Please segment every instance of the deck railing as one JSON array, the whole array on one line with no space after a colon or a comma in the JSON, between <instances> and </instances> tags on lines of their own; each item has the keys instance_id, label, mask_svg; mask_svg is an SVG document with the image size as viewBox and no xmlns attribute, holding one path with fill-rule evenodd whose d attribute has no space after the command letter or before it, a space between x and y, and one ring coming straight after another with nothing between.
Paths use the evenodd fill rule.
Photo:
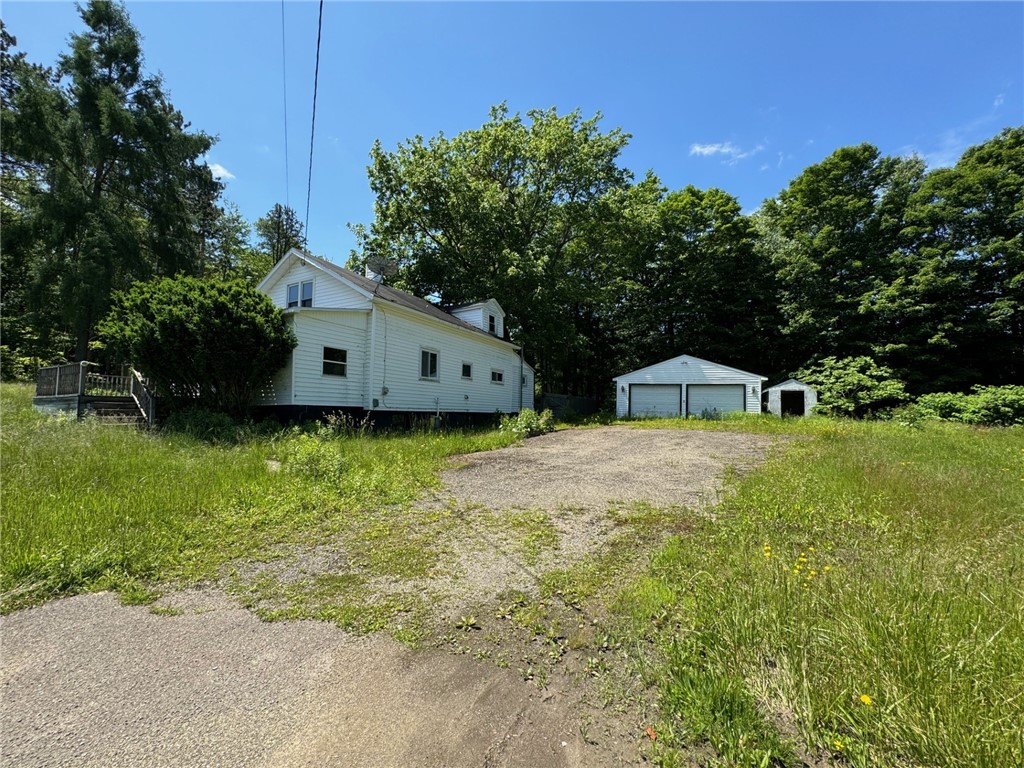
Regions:
<instances>
[{"instance_id":1,"label":"deck railing","mask_svg":"<svg viewBox=\"0 0 1024 768\"><path fill-rule=\"evenodd\" d=\"M37 374L36 397L62 397L78 395L83 396L89 395L94 396L127 397L132 395L130 375L116 375L96 373L88 370L88 363L70 363L40 368Z\"/></svg>"},{"instance_id":2,"label":"deck railing","mask_svg":"<svg viewBox=\"0 0 1024 768\"><path fill-rule=\"evenodd\" d=\"M151 427L155 421L156 399L143 376L130 367L124 375L94 373L88 370L89 362L56 365L40 368L37 375L36 398L77 398L79 417L82 412L82 404L85 398L121 397L134 399Z\"/></svg>"},{"instance_id":3,"label":"deck railing","mask_svg":"<svg viewBox=\"0 0 1024 768\"><path fill-rule=\"evenodd\" d=\"M132 369L129 383L130 393L144 414L148 425L151 426L155 423L156 409L156 400L139 371Z\"/></svg>"},{"instance_id":4,"label":"deck railing","mask_svg":"<svg viewBox=\"0 0 1024 768\"><path fill-rule=\"evenodd\" d=\"M50 397L80 395L85 395L85 386L86 368L84 363L71 363L41 368L38 370L36 397Z\"/></svg>"}]
</instances>

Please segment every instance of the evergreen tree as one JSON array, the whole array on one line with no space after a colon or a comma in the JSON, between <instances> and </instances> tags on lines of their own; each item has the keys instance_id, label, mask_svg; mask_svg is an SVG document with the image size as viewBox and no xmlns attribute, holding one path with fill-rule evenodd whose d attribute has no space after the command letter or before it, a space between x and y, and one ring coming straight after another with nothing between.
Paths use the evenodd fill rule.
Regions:
<instances>
[{"instance_id":1,"label":"evergreen tree","mask_svg":"<svg viewBox=\"0 0 1024 768\"><path fill-rule=\"evenodd\" d=\"M65 332L73 339L75 358L86 359L97 321L107 312L113 291L154 275L197 274L204 270L204 228L213 217L220 186L201 159L214 142L203 132L193 132L165 95L160 78L144 75L140 39L122 4L94 0L80 9L87 30L71 36L70 51L61 57L53 74L20 61L10 70L10 83L4 83L4 175L15 176L18 216L5 236L5 251L12 248L11 258L31 262L28 301L39 335L48 339Z\"/></svg>"}]
</instances>

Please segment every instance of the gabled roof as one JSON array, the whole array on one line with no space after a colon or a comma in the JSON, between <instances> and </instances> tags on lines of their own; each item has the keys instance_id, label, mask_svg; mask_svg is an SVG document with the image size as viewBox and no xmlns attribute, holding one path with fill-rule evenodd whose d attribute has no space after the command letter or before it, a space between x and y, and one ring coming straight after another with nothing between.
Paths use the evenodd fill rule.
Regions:
<instances>
[{"instance_id":1,"label":"gabled roof","mask_svg":"<svg viewBox=\"0 0 1024 768\"><path fill-rule=\"evenodd\" d=\"M722 368L741 374L766 381L767 377L762 376L730 366L725 365L704 359L695 357L687 354L685 354L656 363L625 373L611 380L616 381L620 378L641 372L654 367L673 362L686 360L709 364L717 367Z\"/></svg>"},{"instance_id":2,"label":"gabled roof","mask_svg":"<svg viewBox=\"0 0 1024 768\"><path fill-rule=\"evenodd\" d=\"M279 263L294 255L346 282L360 292L381 300L412 310L465 330L480 334L490 339L500 341L514 347L518 347L466 322L443 310L436 305L416 296L383 284L321 258L293 248L285 256ZM270 277L269 274L260 284L261 289Z\"/></svg>"},{"instance_id":3,"label":"gabled roof","mask_svg":"<svg viewBox=\"0 0 1024 768\"><path fill-rule=\"evenodd\" d=\"M492 297L482 301L458 305L451 307L450 311L453 312L487 306L488 305L496 306L503 317L506 313L498 301Z\"/></svg>"},{"instance_id":4,"label":"gabled roof","mask_svg":"<svg viewBox=\"0 0 1024 768\"><path fill-rule=\"evenodd\" d=\"M781 388L787 385L797 385L800 387L807 389L815 389L811 386L794 378L790 378L771 387L767 388L768 390Z\"/></svg>"}]
</instances>

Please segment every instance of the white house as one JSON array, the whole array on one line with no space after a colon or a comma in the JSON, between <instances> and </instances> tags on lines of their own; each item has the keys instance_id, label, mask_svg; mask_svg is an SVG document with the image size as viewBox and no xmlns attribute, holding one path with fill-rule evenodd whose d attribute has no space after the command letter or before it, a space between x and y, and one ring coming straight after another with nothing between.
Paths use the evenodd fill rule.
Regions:
<instances>
[{"instance_id":1,"label":"white house","mask_svg":"<svg viewBox=\"0 0 1024 768\"><path fill-rule=\"evenodd\" d=\"M803 416L811 414L818 401L817 391L812 387L795 379L789 379L766 389L768 400L768 411L778 416L789 415Z\"/></svg>"},{"instance_id":2,"label":"white house","mask_svg":"<svg viewBox=\"0 0 1024 768\"><path fill-rule=\"evenodd\" d=\"M761 387L766 378L755 374L687 355L682 355L614 378L616 393L616 413L618 418L694 415L715 411L722 413L737 411L761 413Z\"/></svg>"},{"instance_id":3,"label":"white house","mask_svg":"<svg viewBox=\"0 0 1024 768\"><path fill-rule=\"evenodd\" d=\"M434 304L294 248L280 260L257 287L282 308L298 342L287 365L277 372L258 404L286 416L307 416L341 408L380 414L476 414L513 413L533 406L534 371L520 356L520 348L503 338L505 313L494 298L447 312Z\"/></svg>"}]
</instances>

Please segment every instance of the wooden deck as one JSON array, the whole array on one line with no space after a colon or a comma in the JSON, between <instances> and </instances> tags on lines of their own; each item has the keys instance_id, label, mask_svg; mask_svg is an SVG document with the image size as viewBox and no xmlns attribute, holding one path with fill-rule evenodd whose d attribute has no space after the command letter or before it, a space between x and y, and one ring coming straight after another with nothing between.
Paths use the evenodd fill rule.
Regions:
<instances>
[{"instance_id":1,"label":"wooden deck","mask_svg":"<svg viewBox=\"0 0 1024 768\"><path fill-rule=\"evenodd\" d=\"M102 374L90 371L88 363L71 363L41 368L38 373L33 406L38 410L51 413L61 412L71 414L80 419L90 414L124 423L137 423L151 426L155 420L155 399L142 376L133 369L122 375Z\"/></svg>"}]
</instances>

